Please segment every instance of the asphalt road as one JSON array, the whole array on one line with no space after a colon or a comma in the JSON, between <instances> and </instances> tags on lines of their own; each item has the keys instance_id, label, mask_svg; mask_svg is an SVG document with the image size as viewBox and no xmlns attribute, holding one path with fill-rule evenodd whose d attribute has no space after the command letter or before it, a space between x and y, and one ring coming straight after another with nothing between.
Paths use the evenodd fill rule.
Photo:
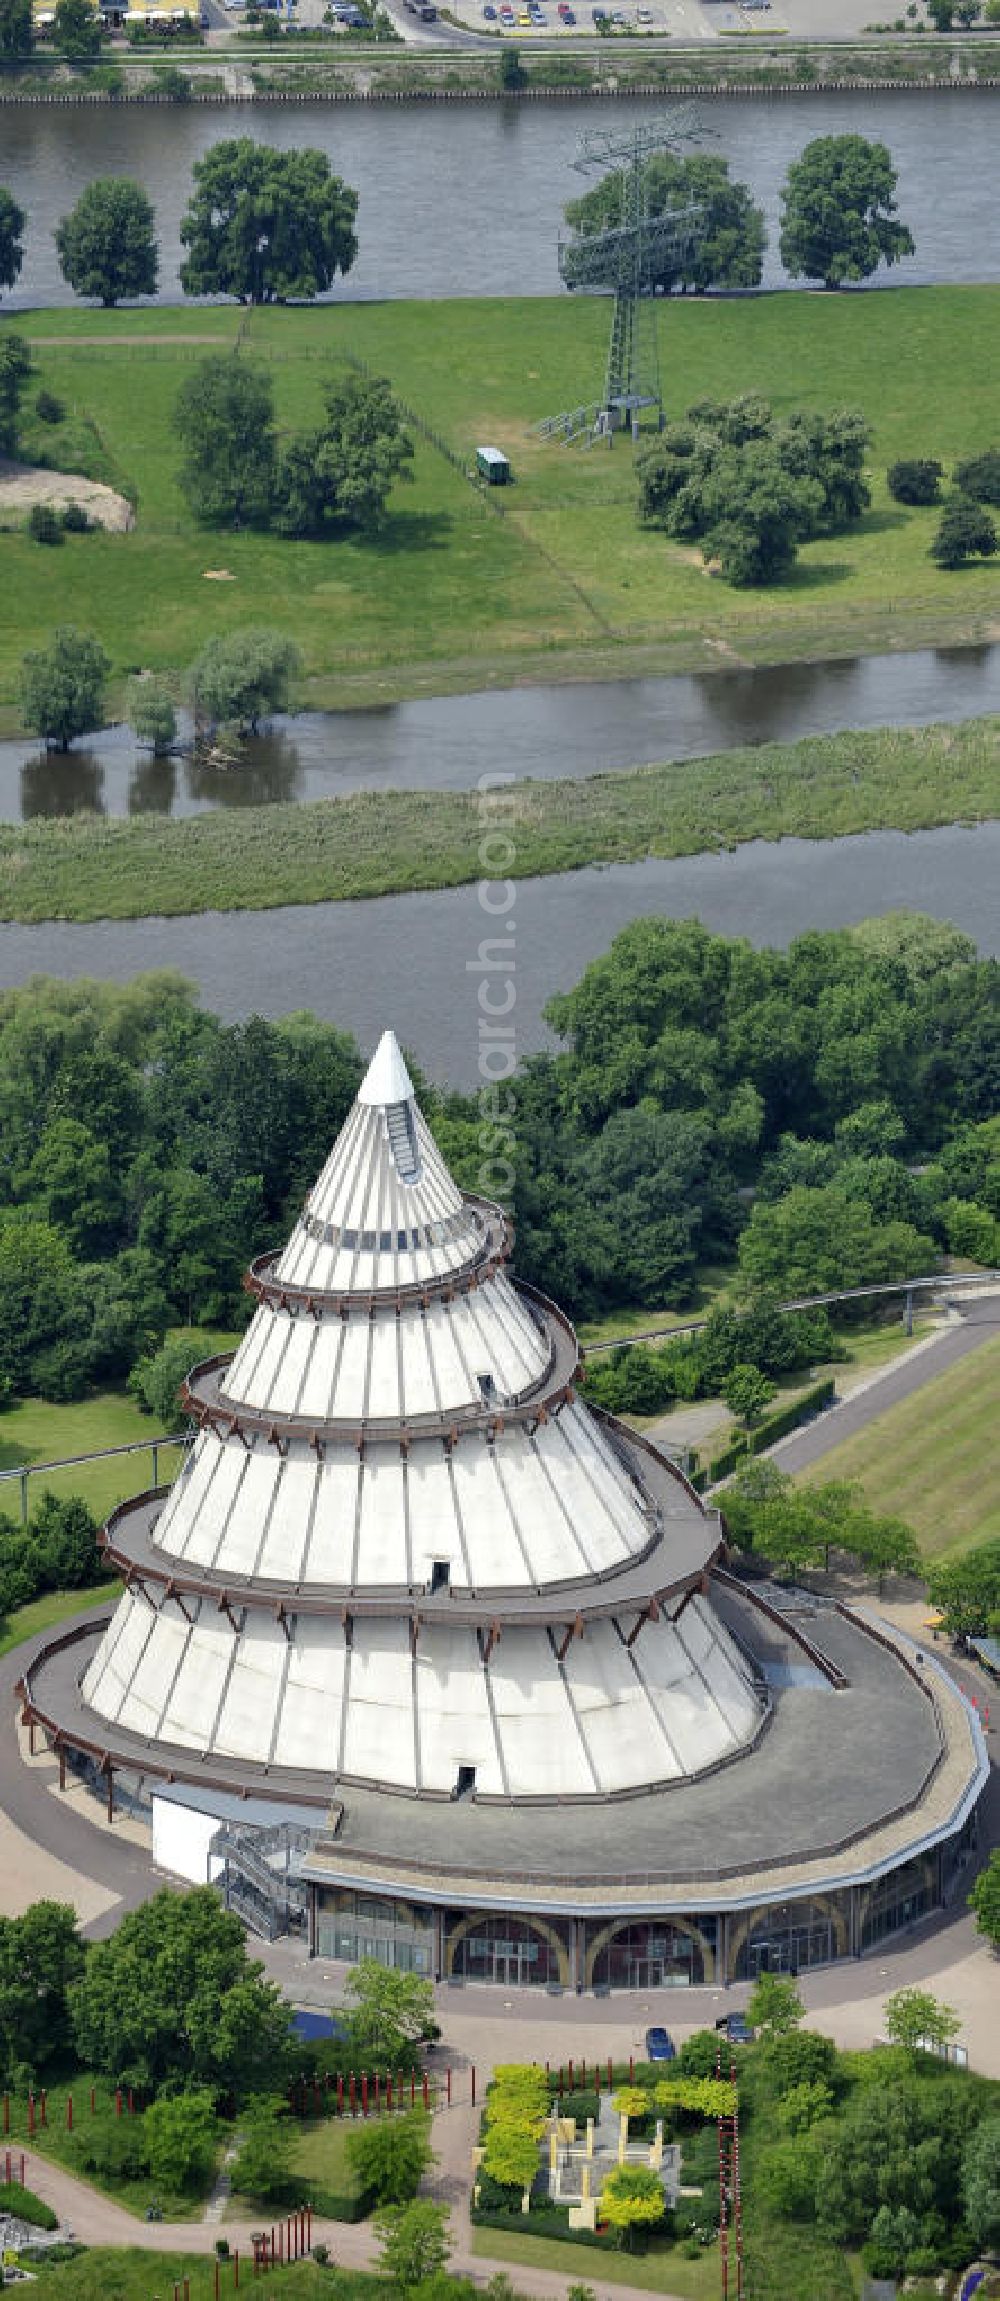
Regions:
<instances>
[{"instance_id":1,"label":"asphalt road","mask_svg":"<svg viewBox=\"0 0 1000 2301\"><path fill-rule=\"evenodd\" d=\"M791 1475L806 1469L842 1443L859 1433L893 1406L926 1385L1000 1333L1000 1296L995 1295L971 1301L963 1310L960 1323L950 1326L938 1339L876 1381L773 1448L769 1456Z\"/></svg>"}]
</instances>

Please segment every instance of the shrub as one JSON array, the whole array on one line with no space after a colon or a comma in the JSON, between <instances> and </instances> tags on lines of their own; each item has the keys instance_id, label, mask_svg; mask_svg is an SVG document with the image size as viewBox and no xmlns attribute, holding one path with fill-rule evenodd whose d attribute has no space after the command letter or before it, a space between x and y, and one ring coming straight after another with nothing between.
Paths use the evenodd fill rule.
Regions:
<instances>
[{"instance_id":1,"label":"shrub","mask_svg":"<svg viewBox=\"0 0 1000 2301\"><path fill-rule=\"evenodd\" d=\"M63 507L61 514L61 525L65 533L91 533L95 525L82 503L70 502Z\"/></svg>"},{"instance_id":2,"label":"shrub","mask_svg":"<svg viewBox=\"0 0 1000 2301\"><path fill-rule=\"evenodd\" d=\"M66 413L65 404L54 394L43 387L36 395L35 404L35 412L39 420L50 425L56 425L63 421Z\"/></svg>"},{"instance_id":3,"label":"shrub","mask_svg":"<svg viewBox=\"0 0 1000 2301\"><path fill-rule=\"evenodd\" d=\"M928 459L906 459L895 462L888 470L887 477L888 491L895 501L912 506L924 506L936 503L939 499L943 468L939 461Z\"/></svg>"},{"instance_id":4,"label":"shrub","mask_svg":"<svg viewBox=\"0 0 1000 2301\"><path fill-rule=\"evenodd\" d=\"M28 515L27 532L34 542L48 546L59 546L63 540L63 524L58 512L51 504L37 503L32 505Z\"/></svg>"},{"instance_id":5,"label":"shrub","mask_svg":"<svg viewBox=\"0 0 1000 2301\"><path fill-rule=\"evenodd\" d=\"M997 532L994 522L981 503L970 496L957 493L945 506L937 533L931 547L931 556L941 568L953 570L963 566L972 557L992 557L997 551Z\"/></svg>"},{"instance_id":6,"label":"shrub","mask_svg":"<svg viewBox=\"0 0 1000 2301\"><path fill-rule=\"evenodd\" d=\"M312 2248L313 2258L317 2264L322 2267L329 2262L329 2248L325 2243L319 2242Z\"/></svg>"},{"instance_id":7,"label":"shrub","mask_svg":"<svg viewBox=\"0 0 1000 2301\"><path fill-rule=\"evenodd\" d=\"M992 448L978 456L959 463L954 472L954 485L963 494L983 503L1000 507L1000 449Z\"/></svg>"}]
</instances>

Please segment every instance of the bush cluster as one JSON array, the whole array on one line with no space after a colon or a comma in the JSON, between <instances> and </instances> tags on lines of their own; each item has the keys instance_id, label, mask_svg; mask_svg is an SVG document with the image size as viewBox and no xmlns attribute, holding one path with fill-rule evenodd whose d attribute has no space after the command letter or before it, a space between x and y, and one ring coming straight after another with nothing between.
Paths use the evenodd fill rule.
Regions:
<instances>
[{"instance_id":1,"label":"bush cluster","mask_svg":"<svg viewBox=\"0 0 1000 2301\"><path fill-rule=\"evenodd\" d=\"M699 543L705 563L717 562L722 575L736 586L755 586L775 582L790 571L802 540L839 533L859 520L871 500L864 474L864 459L870 436L863 416L856 409L829 413L800 409L779 420L768 401L751 394L727 403L700 402L688 410L686 422L669 426L638 460L640 522L661 527L678 542Z\"/></svg>"},{"instance_id":2,"label":"bush cluster","mask_svg":"<svg viewBox=\"0 0 1000 2301\"><path fill-rule=\"evenodd\" d=\"M952 475L951 490L943 506L941 519L930 548L932 558L945 569L957 569L973 557L992 558L998 549L997 525L991 510L1000 506L1000 449L992 447L956 464ZM944 468L938 460L910 459L892 464L887 475L889 491L895 500L908 505L933 505L940 501Z\"/></svg>"},{"instance_id":3,"label":"bush cluster","mask_svg":"<svg viewBox=\"0 0 1000 2301\"><path fill-rule=\"evenodd\" d=\"M26 1526L22 1527L6 1516L0 1516L0 1620L51 1590L85 1588L98 1581L104 1569L97 1541L98 1524L86 1504L76 1496L62 1499L46 1489Z\"/></svg>"}]
</instances>

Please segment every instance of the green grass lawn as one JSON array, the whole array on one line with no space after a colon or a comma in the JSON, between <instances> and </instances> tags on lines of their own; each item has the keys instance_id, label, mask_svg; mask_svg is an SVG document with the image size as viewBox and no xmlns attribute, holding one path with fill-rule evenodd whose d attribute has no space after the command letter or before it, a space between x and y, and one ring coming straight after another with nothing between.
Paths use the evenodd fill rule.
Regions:
<instances>
[{"instance_id":1,"label":"green grass lawn","mask_svg":"<svg viewBox=\"0 0 1000 2301\"><path fill-rule=\"evenodd\" d=\"M317 2216L341 2217L340 2208L344 2198L354 2199L360 2195L360 2186L348 2159L346 2141L352 2128L350 2119L327 2117L291 2123L290 2175L302 2200L308 2200ZM273 2217L273 2206L241 2196L234 2196L224 2213L227 2224L243 2222L261 2226Z\"/></svg>"},{"instance_id":2,"label":"green grass lawn","mask_svg":"<svg viewBox=\"0 0 1000 2301\"><path fill-rule=\"evenodd\" d=\"M908 1399L890 1408L859 1434L824 1456L805 1476L810 1480L855 1479L862 1485L866 1500L874 1510L897 1514L914 1527L923 1554L936 1559L1000 1536L1000 1485L996 1473L997 1386L1000 1379L1000 1341L997 1337Z\"/></svg>"},{"instance_id":3,"label":"green grass lawn","mask_svg":"<svg viewBox=\"0 0 1000 2301\"><path fill-rule=\"evenodd\" d=\"M36 347L39 381L68 403L64 430L29 424L22 449L70 459L136 496L139 517L132 535L70 537L59 551L41 549L21 533L0 534L0 582L8 609L0 638L0 711L14 724L19 658L60 620L95 628L112 656L117 681L136 665L181 672L208 635L265 615L301 644L310 700L350 700L523 678L630 668L634 660L718 665L730 651L752 660L900 644L921 633L977 634L995 610L996 576L988 570L943 574L926 557L935 515L890 504L884 468L898 454L960 456L990 441L1000 330L1000 289L898 289L857 297L790 295L669 306L660 323L672 414L699 397L763 390L779 406L860 404L873 426L873 507L859 532L806 546L792 580L766 592L737 592L708 577L688 554L636 526L632 443L585 453L539 442L532 429L539 419L599 392L609 315L605 300L561 298L318 306L303 310L40 311L17 317ZM240 326L250 352L273 369L281 425L297 429L316 418L326 365L348 351L386 371L403 398L464 462L483 438L511 453L518 483L502 503L484 500L426 438L418 438L413 487L397 489L388 523L376 538L319 544L197 530L178 492L171 415L181 380L213 344L231 345ZM205 582L207 569L227 569L233 581Z\"/></svg>"},{"instance_id":4,"label":"green grass lawn","mask_svg":"<svg viewBox=\"0 0 1000 2301\"><path fill-rule=\"evenodd\" d=\"M87 2071L78 2071L72 2078L51 2087L47 2096L47 2121L43 2127L38 2111L29 2147L87 2183L141 2221L153 2199L160 2204L165 2220L200 2220L212 2181L193 2191L172 2191L147 2173L118 2179L95 2170L91 2153L109 2134L116 2144L128 2134L130 2124L125 2096L121 2120L116 2114L114 2091ZM28 2138L27 2096L20 2093L10 2094L10 2146L23 2144ZM67 2098L73 2099L73 2126L67 2125ZM93 2085L95 2112L89 2107ZM224 2145L220 2138L218 2156Z\"/></svg>"},{"instance_id":5,"label":"green grass lawn","mask_svg":"<svg viewBox=\"0 0 1000 2301\"><path fill-rule=\"evenodd\" d=\"M639 2290L676 2296L678 2301L714 2301L719 2291L720 2268L717 2244L706 2248L697 2260L687 2260L675 2245L651 2239L646 2255L638 2255L497 2230L491 2227L475 2227L472 2232L472 2250L476 2256L508 2262L512 2271L545 2268L565 2277L568 2285L578 2281L599 2290L603 2282L634 2287Z\"/></svg>"},{"instance_id":6,"label":"green grass lawn","mask_svg":"<svg viewBox=\"0 0 1000 2301\"><path fill-rule=\"evenodd\" d=\"M215 2291L215 2273L211 2255L153 2254L141 2248L88 2248L75 2260L42 2271L43 2291L55 2301L153 2301L156 2296L168 2301L172 2291L181 2291L181 2280L189 2280L190 2301L212 2301ZM332 2292L330 2272L310 2261L282 2267L274 2288L281 2301L313 2301L316 2295ZM384 2282L360 2272L338 2272L336 2284L337 2301L349 2301L385 2290ZM219 2291L226 2297L235 2290L233 2262L222 2266ZM240 2260L240 2291L252 2281L252 2267ZM262 2288L270 2300L271 2286Z\"/></svg>"},{"instance_id":7,"label":"green grass lawn","mask_svg":"<svg viewBox=\"0 0 1000 2301\"><path fill-rule=\"evenodd\" d=\"M108 1579L89 1589L62 1590L50 1592L15 1611L0 1622L0 1658L29 1639L99 1604L114 1602L123 1586L117 1581Z\"/></svg>"},{"instance_id":8,"label":"green grass lawn","mask_svg":"<svg viewBox=\"0 0 1000 2301\"><path fill-rule=\"evenodd\" d=\"M17 1473L22 1467L57 1462L111 1448L138 1445L147 1450L159 1433L159 1424L122 1391L107 1391L61 1405L32 1396L0 1411L0 1511L19 1519L21 1488ZM117 1503L142 1490L152 1482L152 1453L141 1451L57 1470L45 1477L33 1476L28 1485L29 1512L34 1509L45 1487L61 1496L80 1495L98 1517L104 1518ZM238 1336L212 1328L181 1330L190 1341L192 1362L236 1346ZM158 1473L160 1484L170 1483L182 1459L181 1448L167 1445L159 1452Z\"/></svg>"}]
</instances>

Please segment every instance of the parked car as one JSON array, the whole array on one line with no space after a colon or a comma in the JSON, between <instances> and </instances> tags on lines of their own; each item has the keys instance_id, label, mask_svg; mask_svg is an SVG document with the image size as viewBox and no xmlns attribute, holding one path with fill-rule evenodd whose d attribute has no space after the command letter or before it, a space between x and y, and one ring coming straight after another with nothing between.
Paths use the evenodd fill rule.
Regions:
<instances>
[{"instance_id":1,"label":"parked car","mask_svg":"<svg viewBox=\"0 0 1000 2301\"><path fill-rule=\"evenodd\" d=\"M645 2032L645 2056L648 2062L670 2061L676 2058L676 2047L667 2030L661 2026L652 2026Z\"/></svg>"},{"instance_id":2,"label":"parked car","mask_svg":"<svg viewBox=\"0 0 1000 2301\"><path fill-rule=\"evenodd\" d=\"M748 2024L743 2013L732 2012L716 2019L715 2028L724 2034L730 2043L744 2043L753 2041L755 2033Z\"/></svg>"},{"instance_id":3,"label":"parked car","mask_svg":"<svg viewBox=\"0 0 1000 2301\"><path fill-rule=\"evenodd\" d=\"M497 20L497 8L492 4L492 0L485 0L485 4L482 11L484 19L492 22Z\"/></svg>"}]
</instances>

